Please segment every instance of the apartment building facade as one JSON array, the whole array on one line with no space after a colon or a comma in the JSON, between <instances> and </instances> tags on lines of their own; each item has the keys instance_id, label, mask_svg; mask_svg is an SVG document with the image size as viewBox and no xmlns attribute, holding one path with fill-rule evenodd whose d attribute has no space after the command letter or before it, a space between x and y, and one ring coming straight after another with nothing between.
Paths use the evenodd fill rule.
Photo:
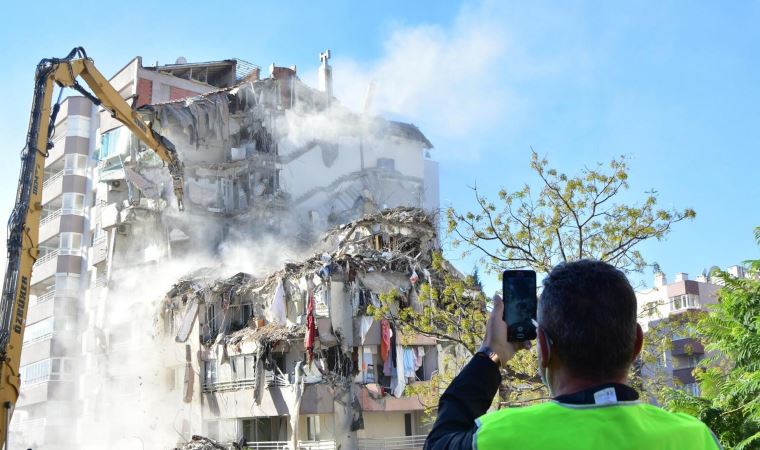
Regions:
<instances>
[{"instance_id":1,"label":"apartment building facade","mask_svg":"<svg viewBox=\"0 0 760 450\"><path fill-rule=\"evenodd\" d=\"M176 144L186 168L187 212L177 213L164 166L117 121L83 97L69 97L63 103L45 172L40 257L34 268L31 303L22 358L22 393L11 426L10 448L87 448L95 424L114 408L114 402L102 400L114 385L124 389L121 401L138 411L143 376L124 366L140 364L141 352L175 351L166 343L150 338L150 332L129 322L128 316L144 314L146 306L130 304L127 279L134 268L156 268L201 250L211 255L233 237L255 238L264 231L309 241L323 230L388 207L408 206L438 209L438 170L428 151L433 147L414 125L360 117L346 110L327 92L332 78L322 75L319 91L301 83L294 68L271 66L264 80L258 67L237 59L190 64L181 57L175 64L146 67L138 56L120 70L109 81L135 108L142 107L147 121ZM216 417L192 400L172 425L185 440L202 430L213 432L213 421L232 420L240 435L266 416ZM408 435L419 425L419 404L392 421ZM305 438L323 436L333 425L317 416L304 422ZM329 127L331 120L352 124L337 135L319 131ZM398 413L410 404L397 401L390 409ZM161 356L150 363L172 367L176 360L166 363ZM199 379L193 399L199 400L203 390ZM384 413L366 420L390 421ZM196 373L206 370L194 361ZM144 416L144 423L162 419ZM329 67L325 58L320 72Z\"/></svg>"},{"instance_id":2,"label":"apartment building facade","mask_svg":"<svg viewBox=\"0 0 760 450\"><path fill-rule=\"evenodd\" d=\"M638 311L638 319L643 330L653 336L651 340L659 345L656 351L656 361L643 365L641 373L644 377L672 387L677 387L694 395L699 395L699 387L692 372L705 356L705 350L701 342L687 331L689 325L702 314L706 313L710 305L718 301L716 292L721 287L704 274L692 280L684 273L678 273L672 282L668 283L664 273L656 273L652 289L637 291ZM726 271L734 277L744 277L744 268L740 266L731 266Z\"/></svg>"},{"instance_id":3,"label":"apartment building facade","mask_svg":"<svg viewBox=\"0 0 760 450\"><path fill-rule=\"evenodd\" d=\"M95 146L97 121L92 103L83 97L70 97L63 100L52 137L53 146L45 162L39 241L40 253L33 269L30 304L21 360L20 374L25 386L17 404L10 435L32 443L40 442L39 436L40 430L62 430L64 424L55 419L69 412L69 404L75 397L77 362L77 332L76 323L83 284L86 280L86 258L83 252L83 244L89 237L89 223L86 206L90 183L88 175L90 156Z\"/></svg>"}]
</instances>

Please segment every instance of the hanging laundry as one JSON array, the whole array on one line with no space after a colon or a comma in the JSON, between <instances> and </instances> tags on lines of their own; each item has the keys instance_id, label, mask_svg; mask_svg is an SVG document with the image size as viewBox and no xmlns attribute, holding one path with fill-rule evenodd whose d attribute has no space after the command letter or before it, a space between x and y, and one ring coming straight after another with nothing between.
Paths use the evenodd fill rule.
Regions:
<instances>
[{"instance_id":1,"label":"hanging laundry","mask_svg":"<svg viewBox=\"0 0 760 450\"><path fill-rule=\"evenodd\" d=\"M423 274L425 277L429 285L433 285L431 277L431 275L428 269L423 269Z\"/></svg>"},{"instance_id":2,"label":"hanging laundry","mask_svg":"<svg viewBox=\"0 0 760 450\"><path fill-rule=\"evenodd\" d=\"M316 335L316 324L314 314L315 305L313 292L310 288L308 292L307 315L306 321L307 329L304 345L305 345L307 352L307 362L310 366L313 359L314 342Z\"/></svg>"},{"instance_id":3,"label":"hanging laundry","mask_svg":"<svg viewBox=\"0 0 760 450\"><path fill-rule=\"evenodd\" d=\"M400 347L400 344L395 328L392 323L389 322L390 330L390 358L392 367L398 367L398 356L399 358L397 347L397 343ZM403 367L403 363L401 366Z\"/></svg>"},{"instance_id":4,"label":"hanging laundry","mask_svg":"<svg viewBox=\"0 0 760 450\"><path fill-rule=\"evenodd\" d=\"M374 319L370 316L360 316L360 330L361 344L363 345L367 334L369 330L373 323Z\"/></svg>"},{"instance_id":5,"label":"hanging laundry","mask_svg":"<svg viewBox=\"0 0 760 450\"><path fill-rule=\"evenodd\" d=\"M418 274L417 274L416 270L413 270L409 280L412 285L416 284L418 282L419 278Z\"/></svg>"},{"instance_id":6,"label":"hanging laundry","mask_svg":"<svg viewBox=\"0 0 760 450\"><path fill-rule=\"evenodd\" d=\"M383 374L386 376L393 376L393 369L392 365L391 360L392 359L388 358L384 361L383 366Z\"/></svg>"},{"instance_id":7,"label":"hanging laundry","mask_svg":"<svg viewBox=\"0 0 760 450\"><path fill-rule=\"evenodd\" d=\"M415 353L413 349L408 347L403 347L403 358L404 376L407 378L415 378L416 366L416 357Z\"/></svg>"},{"instance_id":8,"label":"hanging laundry","mask_svg":"<svg viewBox=\"0 0 760 450\"><path fill-rule=\"evenodd\" d=\"M417 359L416 363L417 369L422 366L425 353L424 347L422 346L417 346L416 349L416 355Z\"/></svg>"},{"instance_id":9,"label":"hanging laundry","mask_svg":"<svg viewBox=\"0 0 760 450\"><path fill-rule=\"evenodd\" d=\"M283 285L282 280L279 280L275 291L273 300L269 308L269 317L270 321L281 325L285 325L287 319Z\"/></svg>"},{"instance_id":10,"label":"hanging laundry","mask_svg":"<svg viewBox=\"0 0 760 450\"><path fill-rule=\"evenodd\" d=\"M394 347L394 359L396 367L395 374L395 386L392 386L393 395L398 398L402 396L407 383L406 380L404 366L404 360L403 356L404 352L399 340Z\"/></svg>"},{"instance_id":11,"label":"hanging laundry","mask_svg":"<svg viewBox=\"0 0 760 450\"><path fill-rule=\"evenodd\" d=\"M389 322L385 319L381 319L381 359L384 363L388 360L391 342L392 333Z\"/></svg>"}]
</instances>

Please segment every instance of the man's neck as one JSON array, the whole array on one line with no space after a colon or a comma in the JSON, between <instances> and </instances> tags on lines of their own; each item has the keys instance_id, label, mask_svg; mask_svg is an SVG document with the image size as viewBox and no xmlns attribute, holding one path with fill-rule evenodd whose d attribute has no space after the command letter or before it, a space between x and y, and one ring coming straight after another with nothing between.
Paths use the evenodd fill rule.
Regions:
<instances>
[{"instance_id":1,"label":"man's neck","mask_svg":"<svg viewBox=\"0 0 760 450\"><path fill-rule=\"evenodd\" d=\"M626 379L623 377L622 379L618 378L598 380L589 380L570 376L566 376L558 374L552 381L553 395L555 397L572 394L601 385L611 383L626 384Z\"/></svg>"}]
</instances>

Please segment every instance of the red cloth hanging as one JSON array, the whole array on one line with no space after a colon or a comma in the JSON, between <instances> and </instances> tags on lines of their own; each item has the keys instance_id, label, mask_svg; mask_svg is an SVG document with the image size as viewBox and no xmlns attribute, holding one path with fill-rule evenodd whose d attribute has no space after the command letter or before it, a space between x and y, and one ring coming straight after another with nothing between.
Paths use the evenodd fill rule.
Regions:
<instances>
[{"instance_id":1,"label":"red cloth hanging","mask_svg":"<svg viewBox=\"0 0 760 450\"><path fill-rule=\"evenodd\" d=\"M380 320L381 328L381 358L384 363L388 359L390 351L390 347L391 333L390 325L388 321L384 319Z\"/></svg>"},{"instance_id":2,"label":"red cloth hanging","mask_svg":"<svg viewBox=\"0 0 760 450\"><path fill-rule=\"evenodd\" d=\"M310 364L313 359L314 342L316 335L316 324L314 315L315 305L315 301L311 288L308 292L307 315L306 322L307 328L304 345L305 345L307 352L307 363Z\"/></svg>"}]
</instances>

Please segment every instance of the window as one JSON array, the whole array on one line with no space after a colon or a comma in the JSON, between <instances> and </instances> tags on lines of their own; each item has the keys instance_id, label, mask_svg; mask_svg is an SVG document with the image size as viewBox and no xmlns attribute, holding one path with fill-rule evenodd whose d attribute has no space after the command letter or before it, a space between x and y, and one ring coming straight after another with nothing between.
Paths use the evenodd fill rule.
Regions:
<instances>
[{"instance_id":1,"label":"window","mask_svg":"<svg viewBox=\"0 0 760 450\"><path fill-rule=\"evenodd\" d=\"M67 154L64 158L64 174L84 175L87 167L87 156L79 154Z\"/></svg>"},{"instance_id":2,"label":"window","mask_svg":"<svg viewBox=\"0 0 760 450\"><path fill-rule=\"evenodd\" d=\"M377 161L377 168L389 171L394 171L395 169L395 160L390 158L378 158Z\"/></svg>"},{"instance_id":3,"label":"window","mask_svg":"<svg viewBox=\"0 0 760 450\"><path fill-rule=\"evenodd\" d=\"M216 320L215 306L212 304L208 304L206 312L206 324L208 327L209 333L211 337L215 336L218 331L216 325Z\"/></svg>"},{"instance_id":4,"label":"window","mask_svg":"<svg viewBox=\"0 0 760 450\"><path fill-rule=\"evenodd\" d=\"M687 361L686 360L687 367L696 367L701 360L701 357L697 355L689 355Z\"/></svg>"},{"instance_id":5,"label":"window","mask_svg":"<svg viewBox=\"0 0 760 450\"><path fill-rule=\"evenodd\" d=\"M656 362L658 367L665 368L667 367L667 351L663 351L662 353L658 355L657 360Z\"/></svg>"},{"instance_id":6,"label":"window","mask_svg":"<svg viewBox=\"0 0 760 450\"><path fill-rule=\"evenodd\" d=\"M688 383L683 386L683 391L693 396L699 396L700 392L699 387L697 383Z\"/></svg>"},{"instance_id":7,"label":"window","mask_svg":"<svg viewBox=\"0 0 760 450\"><path fill-rule=\"evenodd\" d=\"M658 303L657 301L653 301L645 304L642 309L642 315L645 317L653 317L657 315Z\"/></svg>"},{"instance_id":8,"label":"window","mask_svg":"<svg viewBox=\"0 0 760 450\"><path fill-rule=\"evenodd\" d=\"M242 316L241 318L244 325L247 324L248 320L253 316L253 305L250 303L246 303L242 305L242 313L241 311Z\"/></svg>"},{"instance_id":9,"label":"window","mask_svg":"<svg viewBox=\"0 0 760 450\"><path fill-rule=\"evenodd\" d=\"M29 384L34 384L47 381L50 377L51 365L51 360L49 359L44 360L29 364L20 368L20 375L22 383Z\"/></svg>"},{"instance_id":10,"label":"window","mask_svg":"<svg viewBox=\"0 0 760 450\"><path fill-rule=\"evenodd\" d=\"M318 441L320 433L320 422L318 414L313 416L307 416L306 420L307 430L307 440L314 441Z\"/></svg>"},{"instance_id":11,"label":"window","mask_svg":"<svg viewBox=\"0 0 760 450\"><path fill-rule=\"evenodd\" d=\"M102 134L101 137L99 155L99 160L105 160L112 156L126 153L130 145L131 133L122 127L117 128Z\"/></svg>"},{"instance_id":12,"label":"window","mask_svg":"<svg viewBox=\"0 0 760 450\"><path fill-rule=\"evenodd\" d=\"M699 299L698 295L690 294L683 294L670 298L671 308L674 312L675 311L687 308L694 308L699 306Z\"/></svg>"},{"instance_id":13,"label":"window","mask_svg":"<svg viewBox=\"0 0 760 450\"><path fill-rule=\"evenodd\" d=\"M239 355L231 358L231 360L233 375L233 379L238 381L247 380L253 380L255 372L255 359L253 355Z\"/></svg>"},{"instance_id":14,"label":"window","mask_svg":"<svg viewBox=\"0 0 760 450\"><path fill-rule=\"evenodd\" d=\"M255 417L257 418L243 419L241 425L243 437L246 442L262 442L278 440L285 440L287 431L287 419L284 417ZM308 418L307 425L308 427Z\"/></svg>"},{"instance_id":15,"label":"window","mask_svg":"<svg viewBox=\"0 0 760 450\"><path fill-rule=\"evenodd\" d=\"M62 197L62 208L65 214L81 214L84 207L84 194L74 193L64 193Z\"/></svg>"},{"instance_id":16,"label":"window","mask_svg":"<svg viewBox=\"0 0 760 450\"><path fill-rule=\"evenodd\" d=\"M50 380L55 381L66 381L72 379L73 369L73 360L69 358L51 358Z\"/></svg>"},{"instance_id":17,"label":"window","mask_svg":"<svg viewBox=\"0 0 760 450\"><path fill-rule=\"evenodd\" d=\"M53 317L50 317L43 320L27 326L24 335L23 343L27 343L47 339L51 337L53 333Z\"/></svg>"},{"instance_id":18,"label":"window","mask_svg":"<svg viewBox=\"0 0 760 450\"><path fill-rule=\"evenodd\" d=\"M61 254L77 255L81 253L82 237L82 233L60 232L60 238L59 249Z\"/></svg>"},{"instance_id":19,"label":"window","mask_svg":"<svg viewBox=\"0 0 760 450\"><path fill-rule=\"evenodd\" d=\"M410 413L405 413L404 415L405 429L405 436L412 436L413 431L412 422L412 414Z\"/></svg>"},{"instance_id":20,"label":"window","mask_svg":"<svg viewBox=\"0 0 760 450\"><path fill-rule=\"evenodd\" d=\"M205 361L204 384L208 386L215 384L218 380L217 375L217 361L215 360Z\"/></svg>"}]
</instances>

